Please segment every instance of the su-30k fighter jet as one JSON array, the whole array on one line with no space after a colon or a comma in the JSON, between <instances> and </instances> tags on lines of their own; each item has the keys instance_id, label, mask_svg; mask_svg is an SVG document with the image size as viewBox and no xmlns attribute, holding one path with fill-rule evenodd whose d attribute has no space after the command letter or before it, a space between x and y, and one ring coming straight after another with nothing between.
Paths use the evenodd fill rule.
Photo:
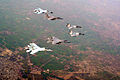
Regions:
<instances>
[{"instance_id":1,"label":"su-30k fighter jet","mask_svg":"<svg viewBox=\"0 0 120 80\"><path fill-rule=\"evenodd\" d=\"M38 14L49 13L47 12L53 13L53 12L46 10L40 9L42 8L38 8L34 10L34 13Z\"/></svg>"},{"instance_id":2,"label":"su-30k fighter jet","mask_svg":"<svg viewBox=\"0 0 120 80\"><path fill-rule=\"evenodd\" d=\"M44 48L42 48L38 46L34 43L29 43L29 44L26 48L25 46L26 52L30 52L30 54L34 54L40 51L53 51L51 49L47 49L43 47Z\"/></svg>"},{"instance_id":3,"label":"su-30k fighter jet","mask_svg":"<svg viewBox=\"0 0 120 80\"><path fill-rule=\"evenodd\" d=\"M67 40L62 40L54 36L53 36L49 38L48 39L47 43L51 43L50 42L53 44L57 44L66 43L71 43Z\"/></svg>"}]
</instances>

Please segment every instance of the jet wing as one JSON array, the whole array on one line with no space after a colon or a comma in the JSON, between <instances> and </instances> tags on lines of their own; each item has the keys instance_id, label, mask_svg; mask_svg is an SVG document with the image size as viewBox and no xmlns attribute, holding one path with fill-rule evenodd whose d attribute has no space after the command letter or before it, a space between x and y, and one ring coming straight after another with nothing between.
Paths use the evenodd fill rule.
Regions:
<instances>
[{"instance_id":1,"label":"jet wing","mask_svg":"<svg viewBox=\"0 0 120 80\"><path fill-rule=\"evenodd\" d=\"M40 51L37 49L34 50L33 49L30 53L30 54L34 54Z\"/></svg>"},{"instance_id":2,"label":"jet wing","mask_svg":"<svg viewBox=\"0 0 120 80\"><path fill-rule=\"evenodd\" d=\"M34 43L30 43L31 47L33 47L33 49L40 49L40 47Z\"/></svg>"},{"instance_id":3,"label":"jet wing","mask_svg":"<svg viewBox=\"0 0 120 80\"><path fill-rule=\"evenodd\" d=\"M31 52L33 50L31 46L29 44L28 47L25 49L27 49L26 52Z\"/></svg>"}]
</instances>

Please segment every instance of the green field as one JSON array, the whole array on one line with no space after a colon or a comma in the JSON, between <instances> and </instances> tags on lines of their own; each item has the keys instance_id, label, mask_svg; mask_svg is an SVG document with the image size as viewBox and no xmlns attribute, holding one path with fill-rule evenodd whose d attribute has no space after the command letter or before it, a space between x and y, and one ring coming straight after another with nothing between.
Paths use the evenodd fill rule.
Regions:
<instances>
[{"instance_id":1,"label":"green field","mask_svg":"<svg viewBox=\"0 0 120 80\"><path fill-rule=\"evenodd\" d=\"M14 34L0 34L0 43L1 43L0 47L4 47L1 45L5 45L8 48L13 51L15 51L16 48L21 47L25 47L30 42L35 39L37 39L36 43L40 46L53 49L53 52L39 52L37 53L37 57L31 56L31 59L34 64L40 66L46 62L50 59L52 60L42 68L48 69L46 68L55 69L63 69L65 64L67 64L66 62L62 63L59 63L65 59L68 61L72 59L73 58L67 58L71 55L73 55L74 56L77 50L85 51L87 50L86 47L91 47L93 50L102 51L105 53L114 54L118 54L119 52L120 46L113 45L109 45L113 40L108 38L106 41L102 39L98 32L93 32L95 31L91 30L91 27L95 27L92 23L88 23L86 22L91 20L91 19L97 22L98 21L104 17L102 15L102 17L97 15L97 14L90 12L87 13L87 11L83 9L82 9L81 5L82 6L84 2L83 0L80 7L81 11L77 12L78 8L76 9L66 9L68 7L66 6L65 10L60 4L56 4L49 1L47 1L47 3L36 0L35 2L32 0L24 0L20 1L10 0L3 1L5 0L1 0L0 3L3 3L1 4L0 5L0 32L5 31L14 32ZM37 7L41 7L41 6L49 9L54 11L54 14L60 16L64 18L64 21L49 21L42 15L33 14L33 10ZM65 44L59 45L54 45L48 44L47 45L45 37L46 38L50 36L57 36L62 39L66 39L72 42L73 45L78 45L77 49L71 50L69 47L64 45ZM76 37L71 37L68 35L68 31L66 27L65 26L67 22L78 24L80 24L83 26L84 26L82 30L77 30L86 34L84 35L86 36L81 36L74 38ZM69 16L74 15L80 16L79 15L79 13L81 13L80 15L81 17L71 19ZM79 58L79 60L83 60L84 59L86 55L80 55ZM61 59L57 60L49 56L53 55ZM60 55L63 56L67 56L65 57L59 57ZM103 25L102 29L106 28ZM68 13L69 10L72 13ZM24 55L26 53L20 53ZM29 18L30 18L30 20L26 19ZM48 2L49 4L48 6L47 4ZM87 4L88 3L84 4L87 5ZM63 12L65 13L60 13ZM54 7L55 5L55 9ZM62 11L61 9L62 7Z\"/></svg>"}]
</instances>

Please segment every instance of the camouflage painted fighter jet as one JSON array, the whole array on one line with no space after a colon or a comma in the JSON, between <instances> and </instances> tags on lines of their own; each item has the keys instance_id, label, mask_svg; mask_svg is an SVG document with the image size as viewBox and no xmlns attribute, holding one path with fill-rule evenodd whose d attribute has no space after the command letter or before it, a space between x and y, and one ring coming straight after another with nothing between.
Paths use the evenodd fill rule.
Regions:
<instances>
[{"instance_id":1,"label":"camouflage painted fighter jet","mask_svg":"<svg viewBox=\"0 0 120 80\"><path fill-rule=\"evenodd\" d=\"M30 52L30 54L34 54L40 51L53 51L51 49L47 49L43 47L44 48L41 48L37 45L34 43L28 43L30 44L26 47L25 48L26 52Z\"/></svg>"},{"instance_id":2,"label":"camouflage painted fighter jet","mask_svg":"<svg viewBox=\"0 0 120 80\"><path fill-rule=\"evenodd\" d=\"M62 40L54 36L53 36L49 38L48 39L47 43L51 43L50 42L53 44L57 44L66 43L71 43L67 40Z\"/></svg>"},{"instance_id":3,"label":"camouflage painted fighter jet","mask_svg":"<svg viewBox=\"0 0 120 80\"><path fill-rule=\"evenodd\" d=\"M58 20L56 19L61 20L64 18L52 16L48 15L48 13L45 13L46 18L49 20Z\"/></svg>"}]
</instances>

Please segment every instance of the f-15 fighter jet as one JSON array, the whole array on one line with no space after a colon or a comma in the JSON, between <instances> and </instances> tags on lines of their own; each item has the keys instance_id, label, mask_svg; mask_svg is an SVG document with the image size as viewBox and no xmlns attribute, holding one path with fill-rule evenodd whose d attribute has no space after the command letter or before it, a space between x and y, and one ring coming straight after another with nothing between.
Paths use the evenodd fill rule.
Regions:
<instances>
[{"instance_id":1,"label":"f-15 fighter jet","mask_svg":"<svg viewBox=\"0 0 120 80\"><path fill-rule=\"evenodd\" d=\"M48 13L49 11L48 10L44 10L40 8L38 8L34 10L34 13L39 14ZM52 13L54 12L49 12Z\"/></svg>"},{"instance_id":2,"label":"f-15 fighter jet","mask_svg":"<svg viewBox=\"0 0 120 80\"><path fill-rule=\"evenodd\" d=\"M34 54L40 51L52 51L51 49L47 49L43 48L45 47L41 48L37 45L34 43L29 43L29 44L26 48L25 46L26 52L30 52L30 54Z\"/></svg>"},{"instance_id":3,"label":"f-15 fighter jet","mask_svg":"<svg viewBox=\"0 0 120 80\"><path fill-rule=\"evenodd\" d=\"M45 16L46 16L48 20L54 20L59 19L57 20L62 20L64 18L59 17L51 16L46 13L45 12Z\"/></svg>"},{"instance_id":4,"label":"f-15 fighter jet","mask_svg":"<svg viewBox=\"0 0 120 80\"><path fill-rule=\"evenodd\" d=\"M70 43L70 42L66 40L62 40L54 36L53 36L49 38L48 39L47 43L48 43L52 42L50 43L55 44L66 43Z\"/></svg>"},{"instance_id":5,"label":"f-15 fighter jet","mask_svg":"<svg viewBox=\"0 0 120 80\"><path fill-rule=\"evenodd\" d=\"M83 28L80 26L72 25L68 23L67 23L66 27L68 27L68 29L77 28Z\"/></svg>"},{"instance_id":6,"label":"f-15 fighter jet","mask_svg":"<svg viewBox=\"0 0 120 80\"><path fill-rule=\"evenodd\" d=\"M76 37L80 35L84 35L84 34L77 32L73 32L71 29L69 33L71 35L69 36Z\"/></svg>"}]
</instances>

